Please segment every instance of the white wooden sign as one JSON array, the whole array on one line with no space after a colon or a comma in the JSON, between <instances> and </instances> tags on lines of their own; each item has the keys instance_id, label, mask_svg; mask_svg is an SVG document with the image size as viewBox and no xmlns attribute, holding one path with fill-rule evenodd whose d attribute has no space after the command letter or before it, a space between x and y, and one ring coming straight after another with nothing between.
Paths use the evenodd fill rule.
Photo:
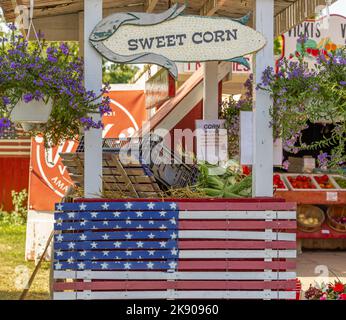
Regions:
<instances>
[{"instance_id":1,"label":"white wooden sign","mask_svg":"<svg viewBox=\"0 0 346 320\"><path fill-rule=\"evenodd\" d=\"M253 163L253 112L249 111L241 111L240 114L240 163L243 165L252 165ZM282 139L278 139L274 141L273 150L273 165L282 165L283 152Z\"/></svg>"},{"instance_id":2,"label":"white wooden sign","mask_svg":"<svg viewBox=\"0 0 346 320\"><path fill-rule=\"evenodd\" d=\"M176 5L161 14L133 13L116 13L102 20L95 28L90 37L91 44L108 60L119 63L154 63L166 68L176 77L177 73L177 68L174 62L210 61L223 60L243 63L248 66L248 62L243 56L257 51L264 47L266 41L263 35L251 28L244 25L248 20L247 16L237 20L224 17L213 17L180 15L186 7Z\"/></svg>"},{"instance_id":3,"label":"white wooden sign","mask_svg":"<svg viewBox=\"0 0 346 320\"><path fill-rule=\"evenodd\" d=\"M205 161L212 164L217 164L224 161L228 161L228 144L227 131L224 127L225 120L196 120L196 124L197 156L197 160L203 162Z\"/></svg>"}]
</instances>

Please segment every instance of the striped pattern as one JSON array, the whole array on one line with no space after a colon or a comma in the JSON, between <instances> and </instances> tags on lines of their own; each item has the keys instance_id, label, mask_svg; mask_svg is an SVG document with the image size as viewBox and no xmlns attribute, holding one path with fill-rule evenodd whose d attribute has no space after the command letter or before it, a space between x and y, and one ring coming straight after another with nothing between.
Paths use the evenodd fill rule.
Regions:
<instances>
[{"instance_id":1,"label":"striped pattern","mask_svg":"<svg viewBox=\"0 0 346 320\"><path fill-rule=\"evenodd\" d=\"M31 137L24 135L24 131L21 129L12 127L0 133L0 156L30 156L31 144Z\"/></svg>"},{"instance_id":2,"label":"striped pattern","mask_svg":"<svg viewBox=\"0 0 346 320\"><path fill-rule=\"evenodd\" d=\"M227 201L212 202L204 200L194 201L154 201L123 200L111 202L91 202L65 203L56 205L55 242L54 299L211 299L295 299L296 295L295 267L296 249L296 214L294 205L280 201L264 202L243 201L231 203Z\"/></svg>"}]
</instances>

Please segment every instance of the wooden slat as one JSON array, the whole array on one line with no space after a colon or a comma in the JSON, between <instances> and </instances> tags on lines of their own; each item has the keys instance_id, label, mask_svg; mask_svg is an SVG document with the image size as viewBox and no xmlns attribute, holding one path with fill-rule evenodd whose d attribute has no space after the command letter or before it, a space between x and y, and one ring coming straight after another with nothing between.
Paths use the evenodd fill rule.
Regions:
<instances>
[{"instance_id":1,"label":"wooden slat","mask_svg":"<svg viewBox=\"0 0 346 320\"><path fill-rule=\"evenodd\" d=\"M137 292L133 291L121 292L122 291L114 292L101 292L97 291L87 292L77 292L77 299L144 299L142 300L151 299L295 299L296 291L220 291L222 290L216 291L207 290L201 291L173 291L143 291ZM54 299L60 300L61 299L74 299L76 293L66 292L56 292L54 295Z\"/></svg>"},{"instance_id":2,"label":"wooden slat","mask_svg":"<svg viewBox=\"0 0 346 320\"><path fill-rule=\"evenodd\" d=\"M145 272L135 271L129 272L125 271L54 271L54 279L106 279L129 280L288 280L296 278L296 273L283 271L276 272L272 271L266 271L248 272L244 271L238 272L216 272L212 271L196 272L173 272L175 273L144 271Z\"/></svg>"},{"instance_id":3,"label":"wooden slat","mask_svg":"<svg viewBox=\"0 0 346 320\"><path fill-rule=\"evenodd\" d=\"M54 284L54 291L75 290L122 290L126 291L153 290L167 290L171 289L178 290L258 290L268 290L273 289L278 290L282 289L289 290L289 289L294 290L296 285L296 280L280 281L199 281L193 280L191 281L182 281L178 282L170 281L106 281L80 282L71 282L67 283L59 282Z\"/></svg>"}]
</instances>

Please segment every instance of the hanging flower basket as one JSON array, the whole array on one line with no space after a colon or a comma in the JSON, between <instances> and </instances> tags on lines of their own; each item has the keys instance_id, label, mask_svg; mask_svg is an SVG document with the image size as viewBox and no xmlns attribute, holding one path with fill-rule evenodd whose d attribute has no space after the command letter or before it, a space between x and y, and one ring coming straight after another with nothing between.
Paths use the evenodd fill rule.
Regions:
<instances>
[{"instance_id":1,"label":"hanging flower basket","mask_svg":"<svg viewBox=\"0 0 346 320\"><path fill-rule=\"evenodd\" d=\"M48 44L43 40L31 42L26 41L16 30L14 26L10 24L11 34L0 38L0 135L3 130L11 126L11 122L19 124L32 136L43 135L46 145L53 146L58 144L64 140L76 139L80 134L82 129L87 130L91 128L102 128L102 123L99 119L106 113L110 112L109 99L103 97L108 91L108 87L101 88L99 93L87 90L83 83L84 79L83 62L78 56L78 50L64 43L52 43Z\"/></svg>"},{"instance_id":2,"label":"hanging flower basket","mask_svg":"<svg viewBox=\"0 0 346 320\"><path fill-rule=\"evenodd\" d=\"M11 112L10 119L15 124L19 123L26 132L31 130L38 125L46 124L47 123L53 108L53 102L51 98L46 102L43 100L33 100L29 102L25 102L23 97L14 107Z\"/></svg>"}]
</instances>

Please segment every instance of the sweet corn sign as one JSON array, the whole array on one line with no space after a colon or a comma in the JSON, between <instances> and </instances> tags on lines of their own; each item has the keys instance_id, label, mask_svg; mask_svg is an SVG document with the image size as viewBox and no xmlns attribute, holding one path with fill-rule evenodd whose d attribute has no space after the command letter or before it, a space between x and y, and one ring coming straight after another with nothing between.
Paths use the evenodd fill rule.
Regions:
<instances>
[{"instance_id":1,"label":"sweet corn sign","mask_svg":"<svg viewBox=\"0 0 346 320\"><path fill-rule=\"evenodd\" d=\"M90 41L97 51L108 60L118 63L144 63L157 64L168 69L173 76L177 77L178 71L175 62L186 62L220 60L237 62L248 66L248 62L243 56L260 50L266 43L265 38L260 33L245 25L249 17L247 16L237 20L219 17L187 16L181 15L186 6L175 5L161 14L133 13L116 13L102 20L95 28L90 36Z\"/></svg>"}]
</instances>

